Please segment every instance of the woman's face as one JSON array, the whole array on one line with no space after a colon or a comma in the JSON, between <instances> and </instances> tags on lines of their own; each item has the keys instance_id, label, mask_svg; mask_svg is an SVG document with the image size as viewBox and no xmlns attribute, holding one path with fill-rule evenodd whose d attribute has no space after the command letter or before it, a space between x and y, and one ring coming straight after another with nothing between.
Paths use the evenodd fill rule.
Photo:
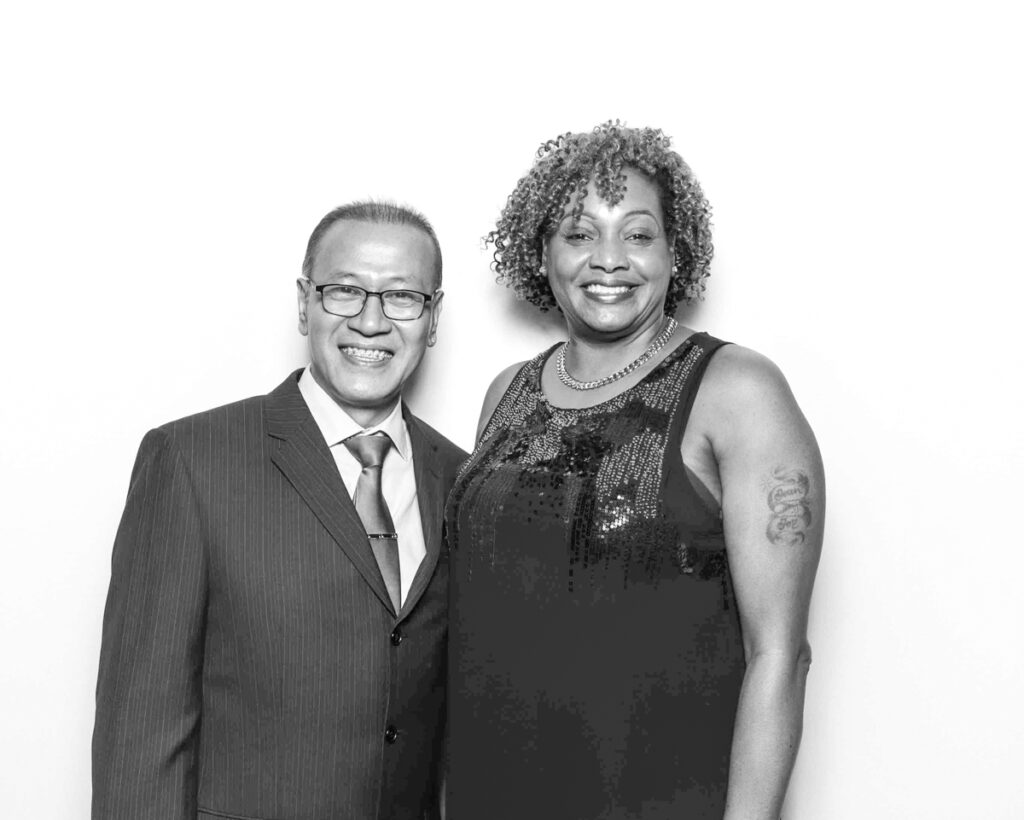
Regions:
<instances>
[{"instance_id":1,"label":"woman's face","mask_svg":"<svg viewBox=\"0 0 1024 820\"><path fill-rule=\"evenodd\" d=\"M664 222L657 185L644 175L632 169L626 169L626 193L614 207L601 199L592 181L588 186L582 214L576 222L571 215L572 202L555 232L545 243L545 262L552 291L569 324L570 331L578 336L611 339L635 335L661 322L673 263L673 253Z\"/></svg>"}]
</instances>

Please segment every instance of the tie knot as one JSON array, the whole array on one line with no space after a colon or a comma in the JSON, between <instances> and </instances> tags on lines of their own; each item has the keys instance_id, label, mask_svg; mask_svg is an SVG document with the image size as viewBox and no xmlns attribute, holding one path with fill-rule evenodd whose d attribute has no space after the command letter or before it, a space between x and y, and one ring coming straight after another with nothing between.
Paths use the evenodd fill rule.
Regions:
<instances>
[{"instance_id":1,"label":"tie knot","mask_svg":"<svg viewBox=\"0 0 1024 820\"><path fill-rule=\"evenodd\" d=\"M375 433L370 435L357 435L345 440L344 444L352 454L360 463L363 468L371 468L381 466L385 456L392 444L390 437L385 433Z\"/></svg>"}]
</instances>

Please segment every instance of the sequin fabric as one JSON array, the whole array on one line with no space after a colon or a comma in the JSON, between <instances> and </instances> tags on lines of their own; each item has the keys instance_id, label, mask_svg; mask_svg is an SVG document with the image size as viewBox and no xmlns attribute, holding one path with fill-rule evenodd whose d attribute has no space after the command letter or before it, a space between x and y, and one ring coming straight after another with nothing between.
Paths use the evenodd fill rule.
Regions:
<instances>
[{"instance_id":1,"label":"sequin fabric","mask_svg":"<svg viewBox=\"0 0 1024 820\"><path fill-rule=\"evenodd\" d=\"M722 342L696 333L635 385L605 403L584 410L553 407L541 393L540 374L550 350L527 363L515 377L454 485L446 513L449 573L448 817L452 820L567 820L649 820L723 817L734 715L746 665L719 509L688 476L678 449L704 368Z\"/></svg>"},{"instance_id":2,"label":"sequin fabric","mask_svg":"<svg viewBox=\"0 0 1024 820\"><path fill-rule=\"evenodd\" d=\"M476 546L466 558L471 576L476 561L495 561L493 536L502 517L514 516L539 532L566 531L566 585L570 591L580 583L620 586L641 582L654 583L676 571L721 575L725 568L720 553L689 545L663 505L662 493L665 477L665 452L673 415L679 411L684 388L705 352L701 345L684 343L639 385L597 406L569 410L550 405L539 390L540 371L551 351L541 353L520 370L490 419L475 453L461 471L451 498L453 508L471 513L452 522L453 544L464 537Z\"/></svg>"}]
</instances>

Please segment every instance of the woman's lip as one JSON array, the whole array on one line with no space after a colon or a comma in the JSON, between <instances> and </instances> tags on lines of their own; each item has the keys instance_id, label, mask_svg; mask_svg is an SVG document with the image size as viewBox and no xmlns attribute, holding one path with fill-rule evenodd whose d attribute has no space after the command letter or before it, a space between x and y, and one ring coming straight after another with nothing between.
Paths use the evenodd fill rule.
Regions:
<instances>
[{"instance_id":1,"label":"woman's lip","mask_svg":"<svg viewBox=\"0 0 1024 820\"><path fill-rule=\"evenodd\" d=\"M616 281L610 282L587 282L581 285L582 289L601 290L614 290L631 289L637 287L637 283Z\"/></svg>"},{"instance_id":2,"label":"woman's lip","mask_svg":"<svg viewBox=\"0 0 1024 820\"><path fill-rule=\"evenodd\" d=\"M629 296L637 285L621 283L612 284L604 283L589 283L581 287L586 297L600 301L616 301Z\"/></svg>"}]
</instances>

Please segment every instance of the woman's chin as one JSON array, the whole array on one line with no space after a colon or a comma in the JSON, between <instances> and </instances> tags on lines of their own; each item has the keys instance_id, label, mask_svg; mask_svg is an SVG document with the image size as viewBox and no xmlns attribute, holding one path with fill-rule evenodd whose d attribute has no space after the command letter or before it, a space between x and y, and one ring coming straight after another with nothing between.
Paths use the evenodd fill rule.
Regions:
<instances>
[{"instance_id":1,"label":"woman's chin","mask_svg":"<svg viewBox=\"0 0 1024 820\"><path fill-rule=\"evenodd\" d=\"M598 309L592 308L575 313L569 321L570 328L580 335L600 337L616 338L642 330L647 325L652 323L651 318L640 312L633 305L623 310L623 306L614 305L610 306L602 306Z\"/></svg>"}]
</instances>

